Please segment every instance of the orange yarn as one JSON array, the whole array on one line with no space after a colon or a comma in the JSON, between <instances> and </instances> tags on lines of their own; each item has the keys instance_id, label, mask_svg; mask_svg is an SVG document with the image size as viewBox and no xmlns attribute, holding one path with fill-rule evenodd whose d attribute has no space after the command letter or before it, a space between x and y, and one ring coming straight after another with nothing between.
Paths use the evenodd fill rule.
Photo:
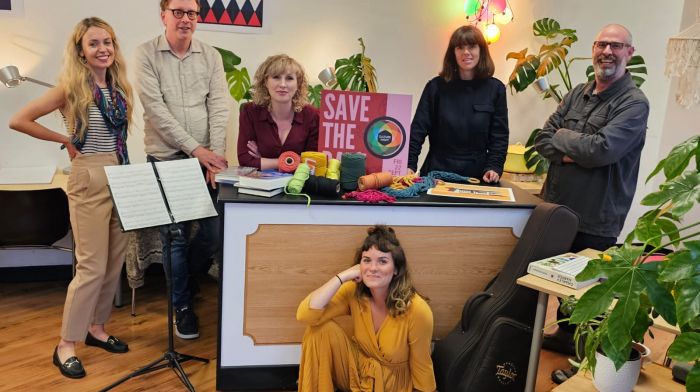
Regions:
<instances>
[{"instance_id":1,"label":"orange yarn","mask_svg":"<svg viewBox=\"0 0 700 392\"><path fill-rule=\"evenodd\" d=\"M278 168L280 172L290 173L294 172L299 165L301 160L299 155L292 151L285 151L279 156L278 161Z\"/></svg>"},{"instance_id":2,"label":"orange yarn","mask_svg":"<svg viewBox=\"0 0 700 392\"><path fill-rule=\"evenodd\" d=\"M361 192L368 189L379 189L388 186L392 184L393 176L390 172L382 172L378 173L373 173L368 175L362 176L358 179L358 187Z\"/></svg>"}]
</instances>

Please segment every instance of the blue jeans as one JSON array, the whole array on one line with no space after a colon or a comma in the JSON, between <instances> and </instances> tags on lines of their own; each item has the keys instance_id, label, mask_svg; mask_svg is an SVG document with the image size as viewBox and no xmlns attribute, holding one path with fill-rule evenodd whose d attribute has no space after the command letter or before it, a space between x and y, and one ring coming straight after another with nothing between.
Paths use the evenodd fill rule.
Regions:
<instances>
[{"instance_id":1,"label":"blue jeans","mask_svg":"<svg viewBox=\"0 0 700 392\"><path fill-rule=\"evenodd\" d=\"M220 218L216 216L189 222L176 223L160 227L160 238L163 245L162 254L165 273L171 276L172 299L174 308L179 309L186 305L192 307L193 296L191 288L194 281L194 275L203 271L209 260L219 251L220 243ZM219 213L216 201L217 191L208 186L209 193ZM195 234L191 239L191 227L193 222L197 222L200 226ZM166 243L168 236L168 230L175 229L179 234L170 236L170 246ZM167 263L168 251L170 251L172 274L167 269ZM158 160L151 156L147 156L148 162L154 162Z\"/></svg>"}]
</instances>

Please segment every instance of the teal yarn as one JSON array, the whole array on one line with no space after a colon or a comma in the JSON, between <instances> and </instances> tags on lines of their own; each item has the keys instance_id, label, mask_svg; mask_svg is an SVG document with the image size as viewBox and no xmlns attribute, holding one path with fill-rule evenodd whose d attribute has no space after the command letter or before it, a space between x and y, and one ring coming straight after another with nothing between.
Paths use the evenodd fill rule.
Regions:
<instances>
[{"instance_id":1,"label":"teal yarn","mask_svg":"<svg viewBox=\"0 0 700 392\"><path fill-rule=\"evenodd\" d=\"M343 190L348 191L355 191L358 187L358 179L366 173L366 155L361 153L343 153L341 157L340 183Z\"/></svg>"},{"instance_id":2,"label":"teal yarn","mask_svg":"<svg viewBox=\"0 0 700 392\"><path fill-rule=\"evenodd\" d=\"M309 195L301 193L305 183L309 179L310 173L310 167L305 163L301 163L296 169L292 178L285 187L284 190L285 194L292 195L305 196L307 199L307 206L310 206L311 199Z\"/></svg>"},{"instance_id":3,"label":"teal yarn","mask_svg":"<svg viewBox=\"0 0 700 392\"><path fill-rule=\"evenodd\" d=\"M471 177L462 176L452 172L442 171L431 171L426 176L434 180L442 180L447 182L460 183L468 183Z\"/></svg>"}]
</instances>

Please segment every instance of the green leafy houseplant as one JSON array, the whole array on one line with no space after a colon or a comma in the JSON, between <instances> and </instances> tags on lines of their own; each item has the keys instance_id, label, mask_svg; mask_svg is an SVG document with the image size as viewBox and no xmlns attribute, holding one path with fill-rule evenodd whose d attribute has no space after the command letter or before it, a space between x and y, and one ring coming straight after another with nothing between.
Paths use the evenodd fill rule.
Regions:
<instances>
[{"instance_id":1,"label":"green leafy houseplant","mask_svg":"<svg viewBox=\"0 0 700 392\"><path fill-rule=\"evenodd\" d=\"M365 45L362 38L358 38L362 51L347 58L340 58L335 61L335 69L336 83L330 88L339 88L343 90L373 92L377 92L377 84L376 71L374 67L371 63L371 59L365 55Z\"/></svg>"},{"instance_id":2,"label":"green leafy houseplant","mask_svg":"<svg viewBox=\"0 0 700 392\"><path fill-rule=\"evenodd\" d=\"M543 92L543 99L553 99L558 103L574 87L570 74L570 69L573 62L580 60L590 60L590 57L567 57L574 43L578 41L576 30L561 27L558 21L550 18L544 18L534 22L532 27L534 36L544 38L545 43L540 46L539 52L535 54L529 53L527 48L517 52L511 52L507 54L506 59L515 59L516 63L509 78L510 91L521 92L537 81ZM527 149L524 156L528 167L535 168L535 174L543 174L548 170L549 162L538 154L533 148L535 136L540 130L539 128L532 131L526 143ZM641 86L647 71L642 56L634 55L627 66L637 86ZM558 76L559 84L551 84L544 78L555 71ZM589 81L594 79L593 65L589 65L586 71L586 76Z\"/></svg>"},{"instance_id":3,"label":"green leafy houseplant","mask_svg":"<svg viewBox=\"0 0 700 392\"><path fill-rule=\"evenodd\" d=\"M580 280L601 276L608 279L587 291L579 300L569 320L573 324L577 324L577 336L585 336L585 367L595 368L595 351L600 349L619 369L629 357L632 341L642 342L653 321L651 317L659 315L672 325L678 325L681 331L669 349L669 356L676 360L695 363L687 378L686 391L700 392L700 368L697 364L700 359L700 239L700 222L683 222L684 215L700 204L700 136L695 136L673 148L667 157L660 161L646 182L663 171L664 181L657 191L645 196L641 203L652 208L641 217L621 248L610 248L598 260L592 260L576 278ZM662 249L670 250L661 261L649 261L650 256ZM641 245L632 244L636 239ZM614 299L618 300L611 309Z\"/></svg>"},{"instance_id":4,"label":"green leafy houseplant","mask_svg":"<svg viewBox=\"0 0 700 392\"><path fill-rule=\"evenodd\" d=\"M239 103L243 100L245 102L252 100L252 95L250 90L251 86L251 81L249 73L246 67L237 68L241 63L241 58L231 51L217 47L214 47L221 55L229 91L234 100Z\"/></svg>"},{"instance_id":5,"label":"green leafy houseplant","mask_svg":"<svg viewBox=\"0 0 700 392\"><path fill-rule=\"evenodd\" d=\"M340 58L335 61L335 70L336 82L330 88L335 89L339 88L343 90L376 92L377 84L376 71L371 63L371 59L365 55L365 46L362 38L358 38L362 51L347 58ZM247 68L239 67L241 63L241 58L231 51L219 47L215 47L222 57L226 77L230 94L236 102L246 103L252 99L251 80ZM308 86L308 99L310 104L318 108L320 104L321 93L323 85L317 84Z\"/></svg>"}]
</instances>

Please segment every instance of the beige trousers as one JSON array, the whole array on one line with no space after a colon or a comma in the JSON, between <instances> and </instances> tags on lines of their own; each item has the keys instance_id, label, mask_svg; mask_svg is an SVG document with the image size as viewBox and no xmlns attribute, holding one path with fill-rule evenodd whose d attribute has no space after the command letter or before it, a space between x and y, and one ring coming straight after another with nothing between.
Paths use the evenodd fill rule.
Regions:
<instances>
[{"instance_id":1,"label":"beige trousers","mask_svg":"<svg viewBox=\"0 0 700 392\"><path fill-rule=\"evenodd\" d=\"M121 231L119 221L110 196L104 166L118 165L116 153L99 153L78 156L72 160L72 167L68 182L68 196L71 224L75 240L76 274L69 285L64 307L61 337L68 341L84 341L90 324L105 324L111 313L113 299L125 257L127 242L127 236Z\"/></svg>"}]
</instances>

